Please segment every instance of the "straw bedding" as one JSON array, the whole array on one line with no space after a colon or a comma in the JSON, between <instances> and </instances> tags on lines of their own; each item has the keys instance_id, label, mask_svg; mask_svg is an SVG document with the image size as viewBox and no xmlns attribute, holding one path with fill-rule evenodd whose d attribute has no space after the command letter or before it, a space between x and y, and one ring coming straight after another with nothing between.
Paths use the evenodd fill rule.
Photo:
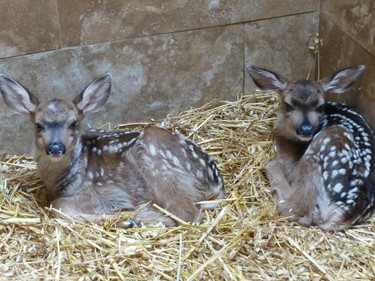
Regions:
<instances>
[{"instance_id":1,"label":"straw bedding","mask_svg":"<svg viewBox=\"0 0 375 281\"><path fill-rule=\"evenodd\" d=\"M269 186L264 174L263 165L274 153L272 130L277 98L270 94L256 93L233 102L212 103L197 109L188 110L175 117L168 117L161 123L165 127L176 130L200 144L215 158L225 180L227 196L218 209L203 212L204 221L197 225L183 224L178 227L166 228L161 225L150 225L127 230L116 228L116 221L110 220L101 225L75 222L67 218L53 218L53 212L46 204L43 185L35 173L36 165L29 157L0 155L0 280L375 280L375 221L374 216L368 221L347 231L328 233L315 228L306 228L287 221L278 213L269 190ZM119 125L122 130L143 124ZM132 216L127 213L120 213L121 218Z\"/></svg>"}]
</instances>

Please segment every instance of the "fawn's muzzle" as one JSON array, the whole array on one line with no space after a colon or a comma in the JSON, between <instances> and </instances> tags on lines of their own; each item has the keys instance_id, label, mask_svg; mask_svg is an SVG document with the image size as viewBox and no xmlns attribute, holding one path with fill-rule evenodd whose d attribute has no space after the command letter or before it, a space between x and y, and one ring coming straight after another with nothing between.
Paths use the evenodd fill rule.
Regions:
<instances>
[{"instance_id":1,"label":"fawn's muzzle","mask_svg":"<svg viewBox=\"0 0 375 281\"><path fill-rule=\"evenodd\" d=\"M305 137L309 137L313 135L314 131L313 126L308 122L303 122L300 127L299 127L297 131L298 131L299 134Z\"/></svg>"},{"instance_id":2,"label":"fawn's muzzle","mask_svg":"<svg viewBox=\"0 0 375 281\"><path fill-rule=\"evenodd\" d=\"M51 143L47 146L46 151L47 155L60 155L65 153L65 146L61 143L53 142L55 143Z\"/></svg>"}]
</instances>

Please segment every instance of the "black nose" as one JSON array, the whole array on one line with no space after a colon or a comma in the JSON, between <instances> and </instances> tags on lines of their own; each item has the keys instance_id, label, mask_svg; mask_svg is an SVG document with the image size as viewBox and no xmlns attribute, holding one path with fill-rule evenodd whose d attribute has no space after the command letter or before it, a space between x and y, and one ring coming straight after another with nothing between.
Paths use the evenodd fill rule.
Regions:
<instances>
[{"instance_id":1,"label":"black nose","mask_svg":"<svg viewBox=\"0 0 375 281\"><path fill-rule=\"evenodd\" d=\"M61 143L53 142L55 143L50 143L47 147L46 151L47 155L54 154L64 154L65 152L65 146Z\"/></svg>"},{"instance_id":2,"label":"black nose","mask_svg":"<svg viewBox=\"0 0 375 281\"><path fill-rule=\"evenodd\" d=\"M306 136L310 136L314 133L313 128L313 126L308 122L303 122L299 128L298 129L298 133L301 135Z\"/></svg>"}]
</instances>

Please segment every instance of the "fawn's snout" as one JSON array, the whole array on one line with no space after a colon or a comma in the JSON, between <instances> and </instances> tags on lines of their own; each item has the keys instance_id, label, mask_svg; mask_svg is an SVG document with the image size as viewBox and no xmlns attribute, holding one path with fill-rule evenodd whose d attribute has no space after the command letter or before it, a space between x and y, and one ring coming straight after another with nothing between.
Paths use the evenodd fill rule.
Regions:
<instances>
[{"instance_id":1,"label":"fawn's snout","mask_svg":"<svg viewBox=\"0 0 375 281\"><path fill-rule=\"evenodd\" d=\"M46 149L46 153L47 155L51 155L55 157L59 157L58 156L65 153L65 145L63 143L59 142L54 142L49 144L48 144Z\"/></svg>"},{"instance_id":2,"label":"fawn's snout","mask_svg":"<svg viewBox=\"0 0 375 281\"><path fill-rule=\"evenodd\" d=\"M306 122L303 122L299 128L298 127L297 133L304 137L311 137L313 135L314 131L314 129L310 122L304 121Z\"/></svg>"}]
</instances>

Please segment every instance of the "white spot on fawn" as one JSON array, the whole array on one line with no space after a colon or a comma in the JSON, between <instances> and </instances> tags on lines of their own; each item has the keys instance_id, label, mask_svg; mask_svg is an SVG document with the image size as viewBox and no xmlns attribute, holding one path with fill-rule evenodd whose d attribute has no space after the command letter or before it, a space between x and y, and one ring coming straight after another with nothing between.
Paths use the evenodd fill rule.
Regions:
<instances>
[{"instance_id":1,"label":"white spot on fawn","mask_svg":"<svg viewBox=\"0 0 375 281\"><path fill-rule=\"evenodd\" d=\"M156 154L156 149L154 145L153 144L149 144L149 150L151 154L151 155L155 156Z\"/></svg>"},{"instance_id":2,"label":"white spot on fawn","mask_svg":"<svg viewBox=\"0 0 375 281\"><path fill-rule=\"evenodd\" d=\"M187 171L191 171L191 169L192 167L190 162L188 160L185 164L187 169L189 170Z\"/></svg>"},{"instance_id":3,"label":"white spot on fawn","mask_svg":"<svg viewBox=\"0 0 375 281\"><path fill-rule=\"evenodd\" d=\"M203 174L202 171L198 170L196 174L199 179L202 179L203 178Z\"/></svg>"},{"instance_id":4,"label":"white spot on fawn","mask_svg":"<svg viewBox=\"0 0 375 281\"><path fill-rule=\"evenodd\" d=\"M338 183L333 187L333 191L337 193L340 193L342 190L344 186L340 183Z\"/></svg>"},{"instance_id":5,"label":"white spot on fawn","mask_svg":"<svg viewBox=\"0 0 375 281\"><path fill-rule=\"evenodd\" d=\"M194 152L196 151L192 151L192 154L193 158L197 159L200 157Z\"/></svg>"},{"instance_id":6,"label":"white spot on fawn","mask_svg":"<svg viewBox=\"0 0 375 281\"><path fill-rule=\"evenodd\" d=\"M172 160L172 154L170 150L166 150L166 154L167 158Z\"/></svg>"},{"instance_id":7,"label":"white spot on fawn","mask_svg":"<svg viewBox=\"0 0 375 281\"><path fill-rule=\"evenodd\" d=\"M175 156L173 156L173 164L176 166L180 166L180 162L178 158Z\"/></svg>"}]
</instances>

